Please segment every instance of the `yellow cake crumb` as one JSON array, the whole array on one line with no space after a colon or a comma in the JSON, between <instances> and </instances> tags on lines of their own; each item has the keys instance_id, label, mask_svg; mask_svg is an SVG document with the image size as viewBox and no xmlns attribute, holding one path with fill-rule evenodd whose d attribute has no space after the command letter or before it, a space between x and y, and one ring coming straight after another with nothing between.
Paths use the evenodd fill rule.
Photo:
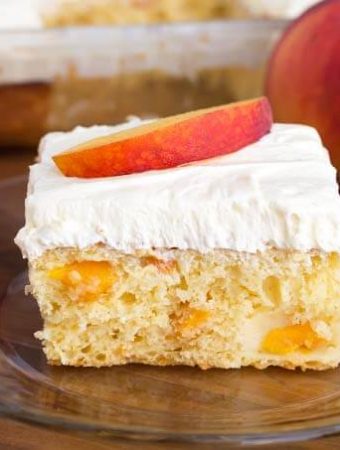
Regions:
<instances>
[{"instance_id":1,"label":"yellow cake crumb","mask_svg":"<svg viewBox=\"0 0 340 450\"><path fill-rule=\"evenodd\" d=\"M49 363L66 365L99 367L130 363L142 363L158 365L197 365L204 369L212 367L235 368L252 365L261 369L272 365L293 369L297 367L319 369L335 367L340 363L340 344L337 340L340 318L339 302L340 296L340 254L317 251L306 252L272 249L255 253L247 253L218 249L203 253L197 251L173 249L139 250L129 254L121 252L104 245L96 245L85 249L61 248L47 251L40 257L30 262L29 273L32 293L38 301L45 327L35 335L41 340Z\"/></svg>"}]
</instances>

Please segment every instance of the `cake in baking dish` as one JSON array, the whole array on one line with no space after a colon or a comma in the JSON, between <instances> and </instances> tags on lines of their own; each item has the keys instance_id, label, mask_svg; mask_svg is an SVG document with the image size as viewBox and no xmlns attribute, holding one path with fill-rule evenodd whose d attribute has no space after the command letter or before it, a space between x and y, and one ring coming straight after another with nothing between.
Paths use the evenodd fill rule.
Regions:
<instances>
[{"instance_id":1,"label":"cake in baking dish","mask_svg":"<svg viewBox=\"0 0 340 450\"><path fill-rule=\"evenodd\" d=\"M45 10L44 21L47 26L54 26L100 24L126 24L209 20L225 18L271 18L296 17L319 0L281 0L277 1L263 0L144 0L54 0Z\"/></svg>"},{"instance_id":2,"label":"cake in baking dish","mask_svg":"<svg viewBox=\"0 0 340 450\"><path fill-rule=\"evenodd\" d=\"M276 124L262 138L231 153L174 167L113 176L87 177L65 175L55 163L61 153L77 146L82 150L124 135L126 129L138 130L143 124L137 118L128 123L118 126L79 128L67 133L50 133L43 138L39 146L40 161L31 167L26 204L26 223L15 239L29 262L30 291L37 300L44 322L44 328L37 333L50 364L80 366L110 366L133 362L157 365L196 365L202 368L239 368L244 366L324 369L337 366L340 360L340 206L335 171L315 129L304 125ZM97 155L104 151L98 146ZM91 155L86 162L91 165Z\"/></svg>"},{"instance_id":3,"label":"cake in baking dish","mask_svg":"<svg viewBox=\"0 0 340 450\"><path fill-rule=\"evenodd\" d=\"M316 1L314 0L146 0L0 0L0 29L4 32L0 84L0 147L36 146L41 136L50 131L59 130L69 131L76 125L107 124L118 124L131 112L144 117L163 116L257 96L263 93L265 64L274 43L284 29L284 21L267 21L263 23L250 20L241 23L230 20L226 23L204 23L216 19L294 17ZM155 23L170 24L157 29L147 25ZM62 27L74 27L70 33L64 33ZM80 29L87 25L96 27L90 30ZM22 45L20 39L22 32L26 33ZM41 33L29 32L33 29L42 29ZM100 29L104 24L112 27ZM93 45L94 40L100 45Z\"/></svg>"},{"instance_id":4,"label":"cake in baking dish","mask_svg":"<svg viewBox=\"0 0 340 450\"><path fill-rule=\"evenodd\" d=\"M135 0L2 0L0 6L0 28L38 28L43 26L52 27L58 27L79 25L136 24L145 24L167 22L212 20L222 18L276 18L295 17L314 4L319 0L278 0L274 1L266 0Z\"/></svg>"}]
</instances>

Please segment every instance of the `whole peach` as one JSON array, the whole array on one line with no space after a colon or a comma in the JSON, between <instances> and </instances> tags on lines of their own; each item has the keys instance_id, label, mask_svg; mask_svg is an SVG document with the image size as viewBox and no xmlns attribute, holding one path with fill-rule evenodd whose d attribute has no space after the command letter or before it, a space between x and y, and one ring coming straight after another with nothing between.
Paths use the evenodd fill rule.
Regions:
<instances>
[{"instance_id":1,"label":"whole peach","mask_svg":"<svg viewBox=\"0 0 340 450\"><path fill-rule=\"evenodd\" d=\"M340 0L326 0L311 8L290 25L277 45L270 59L267 72L266 87L266 93L271 102L275 121L290 123L303 123L311 125L317 128L325 145L330 151L333 163L340 170Z\"/></svg>"}]
</instances>

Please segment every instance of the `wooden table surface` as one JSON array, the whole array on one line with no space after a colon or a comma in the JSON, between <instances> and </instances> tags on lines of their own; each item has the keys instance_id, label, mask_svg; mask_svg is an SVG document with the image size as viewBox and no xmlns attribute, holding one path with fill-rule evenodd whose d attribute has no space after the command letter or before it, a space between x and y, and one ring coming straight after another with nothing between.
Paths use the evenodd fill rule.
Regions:
<instances>
[{"instance_id":1,"label":"wooden table surface","mask_svg":"<svg viewBox=\"0 0 340 450\"><path fill-rule=\"evenodd\" d=\"M105 450L109 449L118 450L130 450L134 449L153 450L170 450L174 449L183 450L189 450L194 448L205 450L235 448L225 444L217 445L207 444L201 445L195 444L157 443L151 444L139 443L135 444L127 442L116 442L103 439L93 439L90 435L69 433L62 430L48 429L17 422L13 420L2 418L0 421L0 450ZM22 174L26 172L28 164L32 162L34 155L32 152L12 151L0 151L0 179ZM340 436L338 437L330 437L312 441L287 444L278 444L267 446L261 446L251 447L252 449L259 448L283 450L302 450L306 449L317 450L340 450ZM242 447L243 450L249 447Z\"/></svg>"}]
</instances>

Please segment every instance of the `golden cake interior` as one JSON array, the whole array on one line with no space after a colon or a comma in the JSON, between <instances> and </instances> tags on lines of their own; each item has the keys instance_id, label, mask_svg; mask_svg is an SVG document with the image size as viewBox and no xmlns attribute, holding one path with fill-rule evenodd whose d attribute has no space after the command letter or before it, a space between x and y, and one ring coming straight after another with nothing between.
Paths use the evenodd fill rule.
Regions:
<instances>
[{"instance_id":1,"label":"golden cake interior","mask_svg":"<svg viewBox=\"0 0 340 450\"><path fill-rule=\"evenodd\" d=\"M319 369L337 366L340 361L339 321L340 273L340 254L317 251L305 252L271 249L253 254L218 249L205 253L189 250L140 250L128 255L103 245L98 245L84 249L61 248L48 251L30 263L31 291L38 301L45 327L35 335L42 341L49 363L79 366L106 366L136 362L158 365L197 365L204 369L212 367L233 368L250 365L260 368L276 365L288 368L297 367Z\"/></svg>"}]
</instances>

